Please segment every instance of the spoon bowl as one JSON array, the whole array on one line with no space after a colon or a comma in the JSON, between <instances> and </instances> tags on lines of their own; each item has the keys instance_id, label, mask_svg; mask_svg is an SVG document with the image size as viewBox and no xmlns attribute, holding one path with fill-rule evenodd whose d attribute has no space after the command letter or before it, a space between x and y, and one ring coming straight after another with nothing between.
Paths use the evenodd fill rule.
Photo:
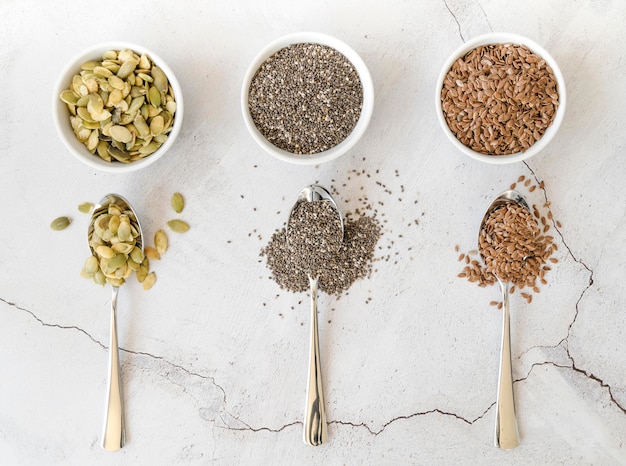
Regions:
<instances>
[{"instance_id":1,"label":"spoon bowl","mask_svg":"<svg viewBox=\"0 0 626 466\"><path fill-rule=\"evenodd\" d=\"M492 272L501 287L504 313L503 320L498 388L496 408L496 417L494 439L494 445L502 449L511 449L519 446L519 436L516 417L512 376L510 329L509 293L509 282L501 278L496 272ZM517 204L530 211L528 203L521 194L513 190L508 190L499 195L491 204L484 215L480 228L478 246L481 256L485 260L481 246L480 236L485 229L490 216L497 210L508 204Z\"/></svg>"},{"instance_id":2,"label":"spoon bowl","mask_svg":"<svg viewBox=\"0 0 626 466\"><path fill-rule=\"evenodd\" d=\"M317 308L317 293L319 276L313 276L308 274L311 298L311 318L310 351L304 425L304 442L309 445L316 446L326 442L328 437L322 381L319 342ZM293 227L291 221L298 206L303 202L329 202L339 217L341 236L340 240L343 241L344 233L343 217L334 199L326 189L318 185L311 185L304 188L300 193L290 213L287 225L287 238L289 238L289 232Z\"/></svg>"},{"instance_id":3,"label":"spoon bowl","mask_svg":"<svg viewBox=\"0 0 626 466\"><path fill-rule=\"evenodd\" d=\"M117 335L117 325L116 320L118 291L121 283L113 279L112 288L109 355L107 393L102 441L102 448L109 451L117 451L125 445L125 425L124 420L122 387L120 374L119 351ZM95 206L88 230L88 243L92 255L98 257L92 243L92 238L96 227L95 223L101 216L109 211L110 206L116 205L122 213L128 216L130 223L136 230L138 235L135 239L135 245L143 251L143 233L136 214L129 202L121 196L116 194L108 194Z\"/></svg>"}]
</instances>

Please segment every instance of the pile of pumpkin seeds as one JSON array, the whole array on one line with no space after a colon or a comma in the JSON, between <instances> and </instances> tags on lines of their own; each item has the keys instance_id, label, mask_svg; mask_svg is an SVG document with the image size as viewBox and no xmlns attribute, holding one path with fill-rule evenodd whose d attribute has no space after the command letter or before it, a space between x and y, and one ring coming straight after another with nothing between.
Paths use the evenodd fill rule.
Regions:
<instances>
[{"instance_id":1,"label":"pile of pumpkin seeds","mask_svg":"<svg viewBox=\"0 0 626 466\"><path fill-rule=\"evenodd\" d=\"M133 211L112 202L99 207L94 213L94 220L89 229L88 235L89 245L93 254L86 260L80 276L92 279L95 283L103 285L107 282L114 286L119 286L123 285L132 272L140 273L147 272L149 266L144 254L139 225Z\"/></svg>"},{"instance_id":2,"label":"pile of pumpkin seeds","mask_svg":"<svg viewBox=\"0 0 626 466\"><path fill-rule=\"evenodd\" d=\"M140 55L128 49L118 51L114 50L105 51L100 60L84 62L79 73L74 75L68 89L61 92L60 99L67 104L70 115L70 123L77 139L85 145L91 154L96 154L107 162L129 163L143 158L155 152L168 139L168 134L172 129L177 105L173 90L164 72L145 54Z\"/></svg>"}]
</instances>

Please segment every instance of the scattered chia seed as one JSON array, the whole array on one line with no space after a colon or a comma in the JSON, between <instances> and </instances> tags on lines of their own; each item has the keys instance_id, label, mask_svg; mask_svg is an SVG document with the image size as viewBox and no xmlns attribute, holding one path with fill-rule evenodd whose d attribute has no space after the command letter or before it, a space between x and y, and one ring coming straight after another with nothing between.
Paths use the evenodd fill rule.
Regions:
<instances>
[{"instance_id":1,"label":"scattered chia seed","mask_svg":"<svg viewBox=\"0 0 626 466\"><path fill-rule=\"evenodd\" d=\"M360 117L363 99L363 90L359 76L353 65L343 54L328 46L311 43L300 43L288 46L280 50L266 60L257 71L251 82L248 96L250 114L257 128L267 140L279 148L295 154L315 154L329 149L340 143L352 132Z\"/></svg>"}]
</instances>

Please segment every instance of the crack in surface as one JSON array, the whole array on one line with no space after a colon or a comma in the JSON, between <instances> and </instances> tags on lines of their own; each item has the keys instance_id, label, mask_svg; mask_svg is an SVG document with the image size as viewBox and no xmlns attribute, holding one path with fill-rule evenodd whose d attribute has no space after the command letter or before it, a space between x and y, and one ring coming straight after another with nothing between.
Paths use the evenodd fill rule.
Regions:
<instances>
[{"instance_id":1,"label":"crack in surface","mask_svg":"<svg viewBox=\"0 0 626 466\"><path fill-rule=\"evenodd\" d=\"M476 0L475 4L476 3L481 11L486 21L490 32L493 32L493 28L485 11L481 4L478 0Z\"/></svg>"},{"instance_id":2,"label":"crack in surface","mask_svg":"<svg viewBox=\"0 0 626 466\"><path fill-rule=\"evenodd\" d=\"M451 417L463 422L468 425L472 425L484 417L496 403L494 402L481 414L473 419L468 419L455 413L442 410L437 408L425 411L418 412L407 415L401 415L393 418L386 422L379 430L375 430L366 423L357 423L349 421L335 420L328 421L328 425L335 425L348 426L354 428L363 428L368 431L371 435L376 436L380 434L392 424L401 420L408 420L417 417L435 414ZM239 419L240 418L234 418L246 427L229 427L221 416L220 417L225 426L219 426L225 430L258 432L263 431L278 433L290 427L297 425L303 425L302 421L295 421L276 428L264 427L254 427Z\"/></svg>"},{"instance_id":3,"label":"crack in surface","mask_svg":"<svg viewBox=\"0 0 626 466\"><path fill-rule=\"evenodd\" d=\"M583 369L578 368L566 345L565 348L567 355L572 364L568 365L558 364L552 361L545 361L532 364L528 372L524 377L514 380L514 383L525 381L531 374L536 366L540 366L549 365L558 368L571 370L577 373L581 374L587 378L596 382L603 388L607 388L611 402L626 415L626 408L619 403L614 397L612 391L611 386L592 373Z\"/></svg>"},{"instance_id":4,"label":"crack in surface","mask_svg":"<svg viewBox=\"0 0 626 466\"><path fill-rule=\"evenodd\" d=\"M43 326L45 327L56 328L66 330L75 330L82 333L86 336L92 341L100 346L105 349L108 347L96 339L83 329L77 326L65 326L57 324L52 324L45 322L41 319L35 314L31 311L5 299L0 297L0 300L9 306L21 311L25 312L28 314Z\"/></svg>"},{"instance_id":5,"label":"crack in surface","mask_svg":"<svg viewBox=\"0 0 626 466\"><path fill-rule=\"evenodd\" d=\"M567 334L557 345L545 347L550 348L555 348L559 346L563 346L566 352L568 358L571 362L571 366L565 366L551 361L547 361L532 364L528 374L515 382L525 380L536 366L541 365L552 365L556 367L570 369L600 384L601 388L606 388L611 402L626 415L626 408L619 403L614 396L611 386L602 379L586 369L577 366L574 358L570 352L569 345L569 338L571 335L572 329L577 320L580 310L580 305L585 295L594 284L594 272L582 259L577 257L569 246L555 220L554 217L551 221L554 228L572 259L586 269L589 274L588 284L582 291L578 299L575 304L575 311L574 316L567 329ZM532 175L536 183L540 188L542 192L546 203L550 202L545 186L541 188L541 181L533 170L525 160L524 164Z\"/></svg>"},{"instance_id":6,"label":"crack in surface","mask_svg":"<svg viewBox=\"0 0 626 466\"><path fill-rule=\"evenodd\" d=\"M172 362L161 356L158 356L147 352L131 350L123 347L119 347L119 351L135 355L147 357L157 361L162 362L174 368L182 371L188 375L210 381L213 385L221 391L224 405L226 403L226 393L223 387L216 382L214 377L201 374L190 370L181 365ZM12 302L0 297L0 300L9 306L26 313L29 315L44 327L78 331L86 336L92 341L107 351L109 347L98 340L85 330L77 326L66 326L58 324L51 324L44 321L33 312ZM169 377L165 377L171 383L175 383Z\"/></svg>"},{"instance_id":7,"label":"crack in surface","mask_svg":"<svg viewBox=\"0 0 626 466\"><path fill-rule=\"evenodd\" d=\"M464 36L463 36L460 22L459 21L454 13L448 4L447 0L444 0L444 4L449 13L451 14L453 18L457 25L459 35L462 41L465 42Z\"/></svg>"}]
</instances>

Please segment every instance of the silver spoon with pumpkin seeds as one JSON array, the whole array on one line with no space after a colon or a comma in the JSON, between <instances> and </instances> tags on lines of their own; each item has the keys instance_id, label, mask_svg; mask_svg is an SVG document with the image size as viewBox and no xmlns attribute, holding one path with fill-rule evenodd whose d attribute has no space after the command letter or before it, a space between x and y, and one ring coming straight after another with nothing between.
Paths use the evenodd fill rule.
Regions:
<instances>
[{"instance_id":1,"label":"silver spoon with pumpkin seeds","mask_svg":"<svg viewBox=\"0 0 626 466\"><path fill-rule=\"evenodd\" d=\"M130 274L138 269L144 261L144 243L142 230L135 212L128 201L118 194L108 194L95 206L88 230L88 241L92 255L87 261L83 270L88 275L92 272L94 281L103 284L108 281L112 286L109 356L106 410L101 447L110 451L115 451L123 447L125 442L125 432L122 389L121 383L116 319L118 291Z\"/></svg>"}]
</instances>

